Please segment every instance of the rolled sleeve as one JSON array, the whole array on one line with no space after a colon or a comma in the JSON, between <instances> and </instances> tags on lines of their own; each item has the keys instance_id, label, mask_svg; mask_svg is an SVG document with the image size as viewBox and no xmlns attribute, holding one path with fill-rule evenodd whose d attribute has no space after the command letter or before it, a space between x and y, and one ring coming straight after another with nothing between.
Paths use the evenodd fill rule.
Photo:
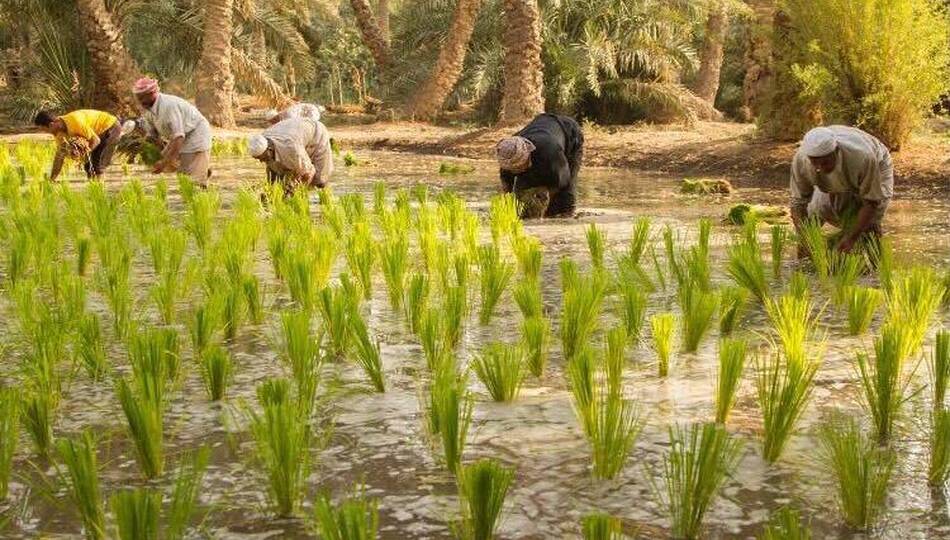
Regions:
<instances>
[{"instance_id":1,"label":"rolled sleeve","mask_svg":"<svg viewBox=\"0 0 950 540\"><path fill-rule=\"evenodd\" d=\"M800 158L796 156L791 170L790 185L790 209L805 212L812 197L814 192L814 183L807 173L803 171Z\"/></svg>"}]
</instances>

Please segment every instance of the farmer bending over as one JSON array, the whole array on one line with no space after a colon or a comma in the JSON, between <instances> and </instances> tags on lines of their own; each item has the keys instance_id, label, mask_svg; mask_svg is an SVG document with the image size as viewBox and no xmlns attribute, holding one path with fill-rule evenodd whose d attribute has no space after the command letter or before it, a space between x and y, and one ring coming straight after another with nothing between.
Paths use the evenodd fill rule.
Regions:
<instances>
[{"instance_id":1,"label":"farmer bending over","mask_svg":"<svg viewBox=\"0 0 950 540\"><path fill-rule=\"evenodd\" d=\"M298 185L321 188L326 186L333 169L329 132L323 124L317 121L303 118L291 118L279 122L261 133L248 138L248 151L251 156L266 164L268 179L271 183L280 182L288 193L293 191Z\"/></svg>"},{"instance_id":2,"label":"farmer bending over","mask_svg":"<svg viewBox=\"0 0 950 540\"><path fill-rule=\"evenodd\" d=\"M576 185L583 154L583 134L577 122L572 118L551 114L540 114L525 127L513 136L504 139L498 143L496 150L503 190L507 193L516 193L535 188L546 188L549 194L549 201L543 216L548 217L573 215L576 207Z\"/></svg>"},{"instance_id":3,"label":"farmer bending over","mask_svg":"<svg viewBox=\"0 0 950 540\"><path fill-rule=\"evenodd\" d=\"M56 137L58 146L50 174L50 180L56 180L61 173L65 157L69 156L84 160L83 166L88 179L99 178L102 173L111 163L114 152L121 136L121 127L116 117L106 112L89 109L80 109L57 117L46 111L40 111L34 119L34 123ZM76 139L80 140L78 147L76 144Z\"/></svg>"},{"instance_id":4,"label":"farmer bending over","mask_svg":"<svg viewBox=\"0 0 950 540\"><path fill-rule=\"evenodd\" d=\"M209 123L194 105L177 96L160 93L157 81L147 78L141 78L134 84L133 93L145 112L144 118L149 137L167 140L161 153L161 158L154 166L152 172L157 174L172 171L190 176L201 185L206 185L210 172L211 131Z\"/></svg>"},{"instance_id":5,"label":"farmer bending over","mask_svg":"<svg viewBox=\"0 0 950 540\"><path fill-rule=\"evenodd\" d=\"M806 134L793 160L791 171L791 215L797 230L806 218L813 218L843 229L843 234L836 248L842 252L850 252L858 241L867 236L878 238L882 233L881 226L885 212L893 195L893 169L889 151L878 139L860 129L844 126L827 126L813 129Z\"/></svg>"},{"instance_id":6,"label":"farmer bending over","mask_svg":"<svg viewBox=\"0 0 950 540\"><path fill-rule=\"evenodd\" d=\"M295 103L279 111L272 109L266 112L266 116L268 123L273 125L281 121L293 118L307 118L316 121L320 121L323 107L314 104L306 103Z\"/></svg>"}]
</instances>

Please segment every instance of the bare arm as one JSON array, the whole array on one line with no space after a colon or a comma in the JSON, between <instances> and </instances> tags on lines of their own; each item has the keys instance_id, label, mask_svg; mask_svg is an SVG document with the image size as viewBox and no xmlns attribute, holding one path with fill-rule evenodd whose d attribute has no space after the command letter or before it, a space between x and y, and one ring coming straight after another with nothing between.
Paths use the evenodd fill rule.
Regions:
<instances>
[{"instance_id":1,"label":"bare arm","mask_svg":"<svg viewBox=\"0 0 950 540\"><path fill-rule=\"evenodd\" d=\"M185 140L185 136L178 136L169 141L162 152L162 158L154 167L153 172L158 173L162 172L178 159L180 152Z\"/></svg>"},{"instance_id":2,"label":"bare arm","mask_svg":"<svg viewBox=\"0 0 950 540\"><path fill-rule=\"evenodd\" d=\"M864 201L858 212L856 223L852 230L848 231L837 247L839 251L845 252L849 252L857 241L872 228L874 219L879 202L875 201Z\"/></svg>"},{"instance_id":3,"label":"bare arm","mask_svg":"<svg viewBox=\"0 0 950 540\"><path fill-rule=\"evenodd\" d=\"M65 157L65 153L61 145L55 154L50 175L49 177L51 181L56 181L58 177L61 173L64 162Z\"/></svg>"}]
</instances>

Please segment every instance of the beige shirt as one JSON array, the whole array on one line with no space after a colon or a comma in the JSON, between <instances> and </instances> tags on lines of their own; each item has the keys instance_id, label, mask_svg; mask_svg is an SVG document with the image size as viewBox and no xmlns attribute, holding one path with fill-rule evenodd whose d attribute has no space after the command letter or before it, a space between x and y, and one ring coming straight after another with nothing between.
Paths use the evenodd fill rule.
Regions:
<instances>
[{"instance_id":1,"label":"beige shirt","mask_svg":"<svg viewBox=\"0 0 950 540\"><path fill-rule=\"evenodd\" d=\"M836 165L834 170L827 174L818 173L805 153L800 148L792 161L790 189L792 208L804 211L809 203L816 188L822 192L830 194L851 194L863 201L886 201L893 197L893 170L889 150L876 138L860 129L844 126L828 126L834 133L838 144Z\"/></svg>"},{"instance_id":2,"label":"beige shirt","mask_svg":"<svg viewBox=\"0 0 950 540\"><path fill-rule=\"evenodd\" d=\"M211 150L211 132L209 123L196 107L189 102L177 96L160 93L151 108L146 111L144 117L147 123L160 137L169 141L179 136L185 136L180 153L193 153Z\"/></svg>"},{"instance_id":3,"label":"beige shirt","mask_svg":"<svg viewBox=\"0 0 950 540\"><path fill-rule=\"evenodd\" d=\"M268 163L268 168L280 175L291 174L301 176L312 176L325 170L328 162L331 158L330 139L328 130L322 123L302 118L292 118L278 122L261 134L273 145L275 155L274 160Z\"/></svg>"},{"instance_id":4,"label":"beige shirt","mask_svg":"<svg viewBox=\"0 0 950 540\"><path fill-rule=\"evenodd\" d=\"M296 103L281 111L278 115L278 121L280 121L292 118L307 118L318 122L321 118L321 110L319 106L308 103Z\"/></svg>"}]
</instances>

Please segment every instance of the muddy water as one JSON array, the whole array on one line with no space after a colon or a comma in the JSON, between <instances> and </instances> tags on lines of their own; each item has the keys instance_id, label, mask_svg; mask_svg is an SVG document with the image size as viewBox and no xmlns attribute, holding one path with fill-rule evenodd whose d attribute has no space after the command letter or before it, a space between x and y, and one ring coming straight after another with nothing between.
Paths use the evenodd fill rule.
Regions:
<instances>
[{"instance_id":1,"label":"muddy water","mask_svg":"<svg viewBox=\"0 0 950 540\"><path fill-rule=\"evenodd\" d=\"M580 517L599 510L623 518L626 529L647 538L667 537L668 520L651 487L651 477L658 475L670 425L711 419L717 338L715 330L704 341L698 353L675 355L669 378L659 380L648 340L629 350L624 392L639 401L646 425L622 475L610 482L590 480L588 447L571 407L557 340L553 341L549 368L541 380L528 379L517 402L493 404L474 377L470 385L479 397L465 461L492 456L517 470L499 535L504 538L578 538ZM388 306L381 276L377 276L369 323L381 338L388 391L382 395L365 392L362 373L352 365L330 366L326 375L333 383L333 432L325 449L315 451L311 490L329 489L338 494L356 482L364 482L370 495L379 499L381 538L450 538L448 522L458 514L454 480L437 463L426 440L417 391L424 362L420 348ZM748 372L728 430L746 442L741 465L706 518L710 538L753 538L773 509L791 504L810 520L816 538L853 537L839 525L828 477L815 467L815 441L807 432L832 408L860 414L852 359L856 348L869 346L868 338L844 338L844 314L829 309L824 314L829 340L813 401L802 423L802 433L792 439L781 461L770 467L759 457L758 412ZM308 538L307 526L299 520L277 521L267 516L265 483L249 461L254 447L246 430L245 407L253 403L256 383L283 372L272 348L274 329L271 322L248 328L229 348L235 356L235 376L226 405L208 404L194 368L176 391L166 422L169 471L181 453L205 444L214 448L201 496L202 507L211 511L198 534L218 538ZM772 190L742 190L726 199L698 199L679 196L676 179L594 169L585 171L580 197L583 212L578 219L528 222L526 231L540 239L545 247L543 290L547 312L556 325L560 301L557 259L568 256L587 266L584 227L596 222L618 250L629 239L631 218L647 214L658 227L669 223L690 239L699 217L720 220L734 201L782 204L786 194ZM889 499L887 517L873 538L950 538L950 518L945 497L926 488L926 402L912 402L912 414L902 425L899 468ZM67 392L56 430L58 436L94 426L101 435L102 484L106 494L121 486L142 485L111 384L95 385L78 376ZM339 169L332 186L337 193L359 192L371 197L372 181L382 180L394 188L425 182L433 189L452 188L481 210L498 183L490 163L478 162L475 175L438 177L438 158L366 152L367 165ZM76 537L81 527L63 492L36 487L40 478L54 476L49 464L28 463L25 438L15 466L18 476L6 515L12 517L3 535L11 537ZM950 257L947 229L950 206L946 200L895 201L888 222L902 260L946 265ZM462 365L486 342L512 339L521 315L507 294L489 327L468 321L461 351ZM246 159L216 159L216 177L225 187L225 201L238 183L260 179L257 163ZM721 269L731 230L717 226L712 237L714 268ZM768 329L760 309L750 310L742 327L750 336ZM674 308L673 294L660 292L651 297L650 314ZM284 300L272 281L268 299L279 305ZM259 254L259 274L271 276L267 259ZM602 329L617 320L608 302ZM142 260L136 272L141 280L151 279ZM124 358L120 347L114 347L113 358ZM945 310L937 324L949 322ZM720 270L713 279L726 282ZM168 488L168 477L156 484Z\"/></svg>"}]
</instances>

